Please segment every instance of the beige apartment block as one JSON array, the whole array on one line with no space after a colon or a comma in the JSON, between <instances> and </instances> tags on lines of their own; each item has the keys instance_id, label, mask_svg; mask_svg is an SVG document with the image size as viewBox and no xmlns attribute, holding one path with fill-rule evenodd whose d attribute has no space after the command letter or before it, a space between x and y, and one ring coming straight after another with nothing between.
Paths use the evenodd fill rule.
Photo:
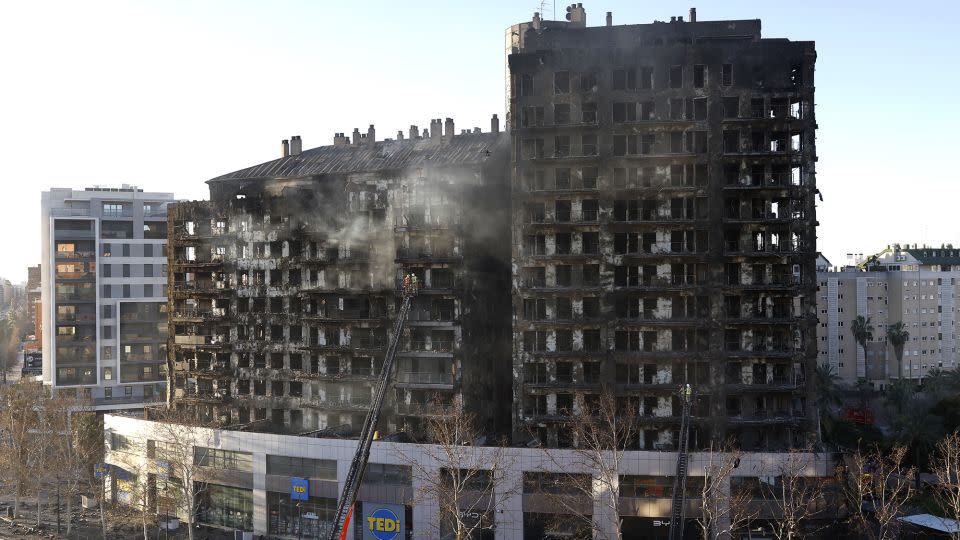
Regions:
<instances>
[{"instance_id":1,"label":"beige apartment block","mask_svg":"<svg viewBox=\"0 0 960 540\"><path fill-rule=\"evenodd\" d=\"M920 380L934 370L956 369L958 358L957 349L956 302L960 272L960 250L948 245L937 248L894 244L877 254L843 267L831 267L829 261L820 256L817 267L818 351L819 362L829 364L845 382L854 382L860 378L869 379L878 389L891 380L902 377ZM887 340L886 335L889 325L903 322L910 335L903 352L902 365L898 365L894 350ZM873 330L873 339L867 342L866 351L856 343L852 330L852 321L858 316L869 317Z\"/></svg>"}]
</instances>

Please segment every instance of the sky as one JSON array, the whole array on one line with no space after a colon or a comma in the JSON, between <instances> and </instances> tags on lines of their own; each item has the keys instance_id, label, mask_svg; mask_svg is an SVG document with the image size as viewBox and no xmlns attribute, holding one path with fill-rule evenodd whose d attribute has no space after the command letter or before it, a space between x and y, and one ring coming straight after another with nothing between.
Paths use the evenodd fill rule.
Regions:
<instances>
[{"instance_id":1,"label":"sky","mask_svg":"<svg viewBox=\"0 0 960 540\"><path fill-rule=\"evenodd\" d=\"M305 149L332 143L333 134L376 124L378 138L392 137L412 124L427 128L431 118L454 118L458 129L478 126L488 131L491 113L504 118L504 29L530 19L534 10L562 20L565 3L490 0L470 3L447 0L336 2L309 0L22 1L0 0L0 249L0 275L16 282L26 280L26 267L40 262L40 192L51 187L134 184L148 191L172 192L180 199L207 199L206 179L279 157L281 139L300 134ZM615 25L645 23L685 14L692 3L700 20L762 19L763 36L815 41L818 54L816 77L818 184L824 199L818 206L818 248L835 264L845 263L847 253L873 253L892 243L960 244L960 168L956 164L960 72L957 68L959 3L943 1L856 1L752 2L736 0L638 2L605 0L584 2L589 26L603 25L605 12L612 11Z\"/></svg>"}]
</instances>

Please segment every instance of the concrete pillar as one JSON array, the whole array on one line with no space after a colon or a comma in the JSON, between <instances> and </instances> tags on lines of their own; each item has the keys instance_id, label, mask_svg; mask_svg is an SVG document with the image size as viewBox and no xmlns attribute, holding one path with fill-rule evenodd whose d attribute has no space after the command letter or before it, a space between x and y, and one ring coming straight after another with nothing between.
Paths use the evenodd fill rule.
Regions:
<instances>
[{"instance_id":1,"label":"concrete pillar","mask_svg":"<svg viewBox=\"0 0 960 540\"><path fill-rule=\"evenodd\" d=\"M502 472L503 476L501 481L495 488L495 496L499 504L499 511L494 516L497 540L523 540L523 492L522 469L518 465L505 468Z\"/></svg>"},{"instance_id":2,"label":"concrete pillar","mask_svg":"<svg viewBox=\"0 0 960 540\"><path fill-rule=\"evenodd\" d=\"M611 507L611 496L615 502L619 499L618 494L619 490L618 483L618 476L614 475L610 482L613 486L609 486L600 477L594 476L592 481L593 495L593 519L597 528L594 532L594 538L617 538L616 534L617 522L619 519L618 513Z\"/></svg>"},{"instance_id":3,"label":"concrete pillar","mask_svg":"<svg viewBox=\"0 0 960 540\"><path fill-rule=\"evenodd\" d=\"M428 500L422 500L417 502L412 508L413 520L413 534L414 538L434 538L438 537L440 531L439 526L439 508L436 501ZM413 494L422 493L424 482L429 482L429 480L425 480L414 471L412 480Z\"/></svg>"},{"instance_id":4,"label":"concrete pillar","mask_svg":"<svg viewBox=\"0 0 960 540\"><path fill-rule=\"evenodd\" d=\"M342 494L344 490L346 479L349 473L351 463L351 459L337 459L337 472L338 486L337 493ZM353 532L353 527L352 525L356 516L351 516L351 525L347 530L345 537L346 540L353 540L354 537Z\"/></svg>"},{"instance_id":5,"label":"concrete pillar","mask_svg":"<svg viewBox=\"0 0 960 540\"><path fill-rule=\"evenodd\" d=\"M253 519L254 535L268 535L268 520L267 493L265 487L266 463L266 453L262 452L254 452L252 456L253 482Z\"/></svg>"}]
</instances>

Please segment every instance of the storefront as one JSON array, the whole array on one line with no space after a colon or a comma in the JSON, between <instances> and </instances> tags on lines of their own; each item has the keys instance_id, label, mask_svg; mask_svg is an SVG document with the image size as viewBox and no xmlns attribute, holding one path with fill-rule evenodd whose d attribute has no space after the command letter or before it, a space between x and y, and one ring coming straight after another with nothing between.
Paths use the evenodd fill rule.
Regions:
<instances>
[{"instance_id":1,"label":"storefront","mask_svg":"<svg viewBox=\"0 0 960 540\"><path fill-rule=\"evenodd\" d=\"M338 500L332 498L312 497L305 501L292 500L289 493L267 492L268 516L268 530L271 535L296 537L301 538L323 538L327 536L334 519Z\"/></svg>"},{"instance_id":2,"label":"storefront","mask_svg":"<svg viewBox=\"0 0 960 540\"><path fill-rule=\"evenodd\" d=\"M204 524L246 531L253 531L253 499L252 490L213 484L208 484L198 490L199 507L198 521Z\"/></svg>"}]
</instances>

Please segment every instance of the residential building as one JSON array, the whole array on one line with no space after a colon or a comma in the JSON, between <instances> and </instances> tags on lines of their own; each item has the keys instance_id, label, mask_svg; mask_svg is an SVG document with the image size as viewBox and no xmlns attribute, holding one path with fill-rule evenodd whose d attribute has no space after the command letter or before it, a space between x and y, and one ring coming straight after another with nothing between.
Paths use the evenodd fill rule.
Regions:
<instances>
[{"instance_id":1,"label":"residential building","mask_svg":"<svg viewBox=\"0 0 960 540\"><path fill-rule=\"evenodd\" d=\"M588 27L582 3L567 9L567 21L545 21L536 13L532 21L508 28L509 111L513 172L514 437L522 438L528 431L548 446L570 444L564 418L590 407L603 387L614 389L620 406L638 411L642 424L641 449L669 448L676 443L681 407L676 388L689 383L696 393L691 443L695 448L732 437L746 449L776 449L805 444L816 426L809 381L816 355L815 304L816 215L814 77L816 54L813 42L761 38L760 20L697 21L695 11L667 22L613 26L610 13L604 26Z\"/></svg>"},{"instance_id":2,"label":"residential building","mask_svg":"<svg viewBox=\"0 0 960 540\"><path fill-rule=\"evenodd\" d=\"M177 403L194 404L224 424L295 433L350 434L360 429L370 406L401 301L399 285L403 275L415 274L423 286L413 303L401 338L395 377L382 419L384 432L403 430L417 437L420 419L457 400L474 412L492 433L509 432L510 350L508 137L500 131L496 116L488 133L477 128L455 133L453 119L435 120L422 132L415 126L393 139L377 140L374 125L366 133L336 134L332 145L303 150L299 136L283 141L281 158L209 180L211 201L183 202L171 207L168 226L172 233L169 282L171 398Z\"/></svg>"},{"instance_id":3,"label":"residential building","mask_svg":"<svg viewBox=\"0 0 960 540\"><path fill-rule=\"evenodd\" d=\"M166 335L166 205L173 200L173 194L148 192L136 187L124 185L120 188L94 187L82 189L56 188L42 193L42 229L41 283L43 382L59 390L78 392L91 399L98 410L129 408L162 397L165 379Z\"/></svg>"},{"instance_id":4,"label":"residential building","mask_svg":"<svg viewBox=\"0 0 960 540\"><path fill-rule=\"evenodd\" d=\"M867 379L879 388L897 378L920 380L934 370L956 370L959 358L957 350L957 297L960 292L960 250L950 245L938 247L893 244L867 259L858 258L848 265L834 268L822 256L818 266L818 361L830 366L841 379L848 383L854 383L859 379ZM909 334L900 363L886 336L890 326L900 322ZM852 333L852 321L859 316L869 318L873 331L864 351Z\"/></svg>"}]
</instances>

